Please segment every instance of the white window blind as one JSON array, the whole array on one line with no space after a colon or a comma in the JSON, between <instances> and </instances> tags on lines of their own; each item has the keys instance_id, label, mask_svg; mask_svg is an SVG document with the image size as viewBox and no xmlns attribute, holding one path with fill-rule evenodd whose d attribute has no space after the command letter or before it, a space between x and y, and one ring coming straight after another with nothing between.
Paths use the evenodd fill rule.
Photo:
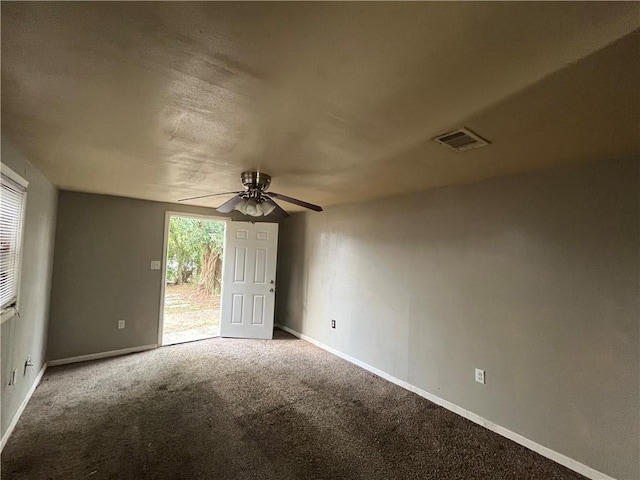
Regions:
<instances>
[{"instance_id":1,"label":"white window blind","mask_svg":"<svg viewBox=\"0 0 640 480\"><path fill-rule=\"evenodd\" d=\"M0 216L0 309L14 305L17 299L20 268L22 237L22 230L26 193L26 189L4 175L1 175Z\"/></svg>"}]
</instances>

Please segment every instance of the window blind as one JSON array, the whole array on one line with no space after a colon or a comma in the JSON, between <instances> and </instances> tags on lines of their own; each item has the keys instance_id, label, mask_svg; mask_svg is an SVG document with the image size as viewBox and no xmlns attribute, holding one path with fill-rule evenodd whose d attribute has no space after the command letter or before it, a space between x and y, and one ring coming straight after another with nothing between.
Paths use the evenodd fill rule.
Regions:
<instances>
[{"instance_id":1,"label":"window blind","mask_svg":"<svg viewBox=\"0 0 640 480\"><path fill-rule=\"evenodd\" d=\"M26 189L2 174L1 179L0 212L0 309L14 305L17 299L21 254L22 227L26 194Z\"/></svg>"}]
</instances>

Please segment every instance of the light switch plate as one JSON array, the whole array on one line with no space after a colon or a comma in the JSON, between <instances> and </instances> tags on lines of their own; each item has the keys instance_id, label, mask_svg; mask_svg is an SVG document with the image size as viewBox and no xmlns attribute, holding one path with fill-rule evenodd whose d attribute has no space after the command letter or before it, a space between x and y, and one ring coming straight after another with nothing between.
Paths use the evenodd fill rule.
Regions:
<instances>
[{"instance_id":1,"label":"light switch plate","mask_svg":"<svg viewBox=\"0 0 640 480\"><path fill-rule=\"evenodd\" d=\"M151 261L151 270L160 270L161 268L161 261Z\"/></svg>"}]
</instances>

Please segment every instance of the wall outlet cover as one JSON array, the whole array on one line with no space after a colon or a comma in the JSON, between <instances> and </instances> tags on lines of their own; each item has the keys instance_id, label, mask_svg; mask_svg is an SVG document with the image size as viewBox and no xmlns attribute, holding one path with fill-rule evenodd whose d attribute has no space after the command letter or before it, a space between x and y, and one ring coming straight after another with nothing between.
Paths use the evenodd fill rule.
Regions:
<instances>
[{"instance_id":1,"label":"wall outlet cover","mask_svg":"<svg viewBox=\"0 0 640 480\"><path fill-rule=\"evenodd\" d=\"M151 267L150 265L151 270L160 270L161 268L161 261L151 261Z\"/></svg>"},{"instance_id":2,"label":"wall outlet cover","mask_svg":"<svg viewBox=\"0 0 640 480\"><path fill-rule=\"evenodd\" d=\"M124 329L125 327L125 320L119 320L118 323L118 329Z\"/></svg>"},{"instance_id":3,"label":"wall outlet cover","mask_svg":"<svg viewBox=\"0 0 640 480\"><path fill-rule=\"evenodd\" d=\"M485 371L481 369L476 368L475 371L475 378L476 382L483 384L485 384Z\"/></svg>"}]
</instances>

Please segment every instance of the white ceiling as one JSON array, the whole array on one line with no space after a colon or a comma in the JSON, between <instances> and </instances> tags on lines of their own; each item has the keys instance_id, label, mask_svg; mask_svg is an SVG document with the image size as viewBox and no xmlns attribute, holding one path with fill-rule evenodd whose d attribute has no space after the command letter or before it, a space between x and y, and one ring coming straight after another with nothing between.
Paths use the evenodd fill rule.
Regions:
<instances>
[{"instance_id":1,"label":"white ceiling","mask_svg":"<svg viewBox=\"0 0 640 480\"><path fill-rule=\"evenodd\" d=\"M292 3L2 2L2 130L59 188L173 202L179 198L240 189L239 174L245 169L258 169L273 176L272 190L323 205L327 205L461 183L556 165L607 159L640 151L640 2ZM465 125L493 143L488 147L459 154L429 141L436 135ZM215 206L225 200L219 197L192 203Z\"/></svg>"}]
</instances>

